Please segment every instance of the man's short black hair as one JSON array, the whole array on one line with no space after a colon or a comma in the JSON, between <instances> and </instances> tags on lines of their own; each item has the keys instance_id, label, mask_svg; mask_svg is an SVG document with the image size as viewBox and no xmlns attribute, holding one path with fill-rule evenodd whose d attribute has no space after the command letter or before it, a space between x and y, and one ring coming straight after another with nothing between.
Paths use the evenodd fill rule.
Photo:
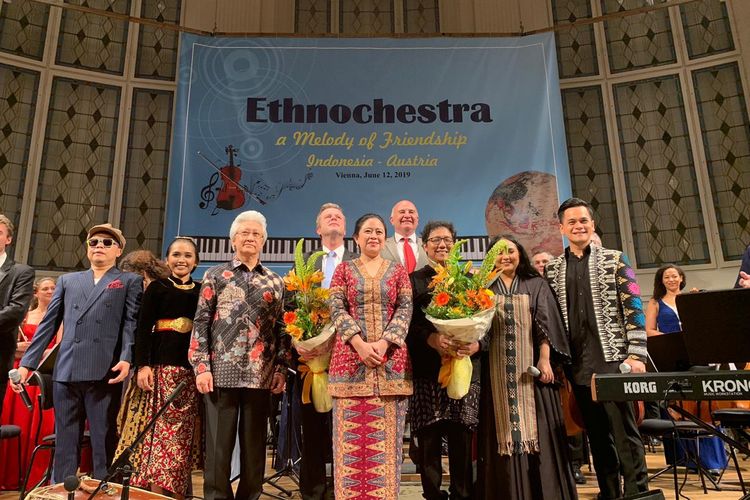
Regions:
<instances>
[{"instance_id":1,"label":"man's short black hair","mask_svg":"<svg viewBox=\"0 0 750 500\"><path fill-rule=\"evenodd\" d=\"M566 200L562 203L558 209L557 214L560 223L564 222L563 221L563 217L564 213L567 209L584 206L587 209L593 222L594 219L594 213L593 208L590 203L582 199L573 197Z\"/></svg>"}]
</instances>

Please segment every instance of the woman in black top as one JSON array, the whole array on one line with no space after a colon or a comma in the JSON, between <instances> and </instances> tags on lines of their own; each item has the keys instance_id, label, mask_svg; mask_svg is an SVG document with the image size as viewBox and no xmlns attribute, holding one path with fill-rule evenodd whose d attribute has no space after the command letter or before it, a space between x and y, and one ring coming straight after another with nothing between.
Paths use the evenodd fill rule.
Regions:
<instances>
[{"instance_id":1,"label":"woman in black top","mask_svg":"<svg viewBox=\"0 0 750 500\"><path fill-rule=\"evenodd\" d=\"M191 473L197 461L200 448L199 401L192 370L187 357L192 328L192 323L197 306L200 287L190 276L198 263L197 248L191 239L177 237L168 248L167 265L172 273L169 277L153 281L144 292L136 335L134 360L137 371L137 388L132 384L122 411L126 419L120 444L121 448L127 446L180 383L186 381L186 386L157 422L152 432L146 437L134 458L137 473L131 479L131 484L161 493L171 493L177 498L185 498L191 483Z\"/></svg>"},{"instance_id":2,"label":"woman in black top","mask_svg":"<svg viewBox=\"0 0 750 500\"><path fill-rule=\"evenodd\" d=\"M410 399L409 420L411 431L417 442L416 457L421 467L420 473L424 499L431 500L448 498L448 494L441 490L442 471L441 462L442 438L447 437L450 474L450 498L464 500L474 498L472 484L472 437L477 426L480 391L480 342L467 345L453 344L451 339L438 333L422 311L430 304L431 292L428 286L436 273L434 264L444 264L456 237L453 225L449 222L431 221L423 228L422 239L430 264L411 273L414 309L406 341L412 362L413 376L413 394ZM471 357L473 367L472 378L468 394L459 400L449 398L446 391L437 381L442 356L454 352Z\"/></svg>"}]
</instances>

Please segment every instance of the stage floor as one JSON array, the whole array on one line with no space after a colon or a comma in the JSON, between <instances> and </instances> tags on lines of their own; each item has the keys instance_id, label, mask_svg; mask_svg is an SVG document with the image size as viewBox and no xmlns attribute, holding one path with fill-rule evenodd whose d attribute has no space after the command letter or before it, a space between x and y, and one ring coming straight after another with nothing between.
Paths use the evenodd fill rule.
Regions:
<instances>
[{"instance_id":1,"label":"stage floor","mask_svg":"<svg viewBox=\"0 0 750 500\"><path fill-rule=\"evenodd\" d=\"M694 500L703 498L720 500L727 499L739 499L742 495L734 468L730 465L722 481L722 491L717 491L709 487L708 494L704 495L698 475L694 473L688 474L682 493ZM418 474L404 474L402 478L402 485L400 499L405 500L422 500ZM588 481L586 485L577 487L581 500L590 500L595 498L598 490L594 473L584 466L583 471ZM672 483L672 473L660 476L651 483L651 487L664 490L666 500L675 498ZM664 467L665 462L661 447L657 447L655 454L647 452L647 462L650 473L654 473ZM193 483L196 496L202 496L203 482L202 474L197 472L193 474ZM750 459L739 458L743 476L746 481L750 481ZM1 492L0 500L18 499L18 492ZM288 488L294 488L293 483L287 479L282 479L279 484ZM684 469L679 468L679 480L681 485L685 478ZM294 492L292 499L297 499L301 498L298 492ZM267 488L268 492L273 492L274 488ZM445 480L447 484L447 474Z\"/></svg>"}]
</instances>

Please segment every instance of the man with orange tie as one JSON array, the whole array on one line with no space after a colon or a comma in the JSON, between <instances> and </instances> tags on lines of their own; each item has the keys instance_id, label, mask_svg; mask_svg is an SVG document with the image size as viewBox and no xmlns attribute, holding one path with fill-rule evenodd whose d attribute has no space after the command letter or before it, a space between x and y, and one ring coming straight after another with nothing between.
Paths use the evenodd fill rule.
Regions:
<instances>
[{"instance_id":1,"label":"man with orange tie","mask_svg":"<svg viewBox=\"0 0 750 500\"><path fill-rule=\"evenodd\" d=\"M394 205L391 212L390 221L394 229L394 235L386 240L381 256L386 259L402 263L409 273L421 268L428 264L428 259L423 247L421 239L416 236L419 218L416 206L410 200L401 200Z\"/></svg>"}]
</instances>

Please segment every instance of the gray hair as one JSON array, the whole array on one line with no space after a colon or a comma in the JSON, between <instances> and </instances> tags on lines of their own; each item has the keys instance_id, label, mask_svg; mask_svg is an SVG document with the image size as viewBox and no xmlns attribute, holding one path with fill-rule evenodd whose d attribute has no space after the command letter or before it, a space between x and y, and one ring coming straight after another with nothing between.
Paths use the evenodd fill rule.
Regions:
<instances>
[{"instance_id":1,"label":"gray hair","mask_svg":"<svg viewBox=\"0 0 750 500\"><path fill-rule=\"evenodd\" d=\"M541 251L534 252L531 256L532 260L535 256L542 254L546 254L549 258L550 260L555 258L555 256L551 253L547 251L543 250L539 250Z\"/></svg>"},{"instance_id":2,"label":"gray hair","mask_svg":"<svg viewBox=\"0 0 750 500\"><path fill-rule=\"evenodd\" d=\"M320 208L317 216L316 217L316 228L319 227L320 219L321 216L323 212L324 211L328 209L336 209L340 211L343 216L344 214L343 209L337 204L336 203L328 202L329 203L324 203Z\"/></svg>"},{"instance_id":3,"label":"gray hair","mask_svg":"<svg viewBox=\"0 0 750 500\"><path fill-rule=\"evenodd\" d=\"M267 238L267 225L265 216L258 211L250 210L241 213L235 218L230 227L229 236L230 240L233 240L239 229L240 224L247 222L254 222L259 224L262 228L264 243Z\"/></svg>"}]
</instances>

